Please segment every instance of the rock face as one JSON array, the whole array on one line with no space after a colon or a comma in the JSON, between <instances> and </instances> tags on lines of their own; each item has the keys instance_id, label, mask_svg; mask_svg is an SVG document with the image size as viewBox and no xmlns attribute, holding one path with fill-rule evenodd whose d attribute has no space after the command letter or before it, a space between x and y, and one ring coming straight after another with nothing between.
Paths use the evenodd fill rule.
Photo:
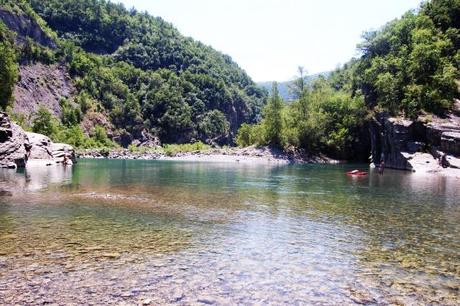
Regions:
<instances>
[{"instance_id":1,"label":"rock face","mask_svg":"<svg viewBox=\"0 0 460 306\"><path fill-rule=\"evenodd\" d=\"M408 151L408 143L412 140L411 130L412 122L404 120L398 121L384 113L380 113L372 121L370 125L371 143L371 161L374 165L378 165L383 159L387 167L404 170L411 170L412 167L402 153Z\"/></svg>"},{"instance_id":2,"label":"rock face","mask_svg":"<svg viewBox=\"0 0 460 306\"><path fill-rule=\"evenodd\" d=\"M460 155L460 131L458 132L443 132L441 135L441 149L443 152L447 152L452 154L455 155Z\"/></svg>"},{"instance_id":3,"label":"rock face","mask_svg":"<svg viewBox=\"0 0 460 306\"><path fill-rule=\"evenodd\" d=\"M15 84L14 91L15 102L13 108L14 114L22 115L27 122L31 123L33 116L40 107L44 107L52 113L55 117L60 117L62 113L60 102L63 98L68 98L70 102L76 91L75 87L72 81L67 68L63 65L56 64L54 65L45 65L41 63L35 63L28 65L21 65L19 72L20 76L19 81Z\"/></svg>"},{"instance_id":4,"label":"rock face","mask_svg":"<svg viewBox=\"0 0 460 306\"><path fill-rule=\"evenodd\" d=\"M154 148L162 146L161 145L161 143L158 137L154 136L146 130L141 130L139 139L135 139L132 143L134 145L138 147L150 148Z\"/></svg>"},{"instance_id":5,"label":"rock face","mask_svg":"<svg viewBox=\"0 0 460 306\"><path fill-rule=\"evenodd\" d=\"M14 13L4 9L0 8L0 20L2 20L9 29L17 33L18 35L15 39L20 43L24 43L26 40L26 38L30 38L35 41L44 46L52 48L56 48L56 44L41 28L34 19L29 16L21 14Z\"/></svg>"},{"instance_id":6,"label":"rock face","mask_svg":"<svg viewBox=\"0 0 460 306\"><path fill-rule=\"evenodd\" d=\"M6 113L0 112L0 167L7 168L18 168L25 167L31 147L27 136L23 130L18 126L10 121L10 120Z\"/></svg>"},{"instance_id":7,"label":"rock face","mask_svg":"<svg viewBox=\"0 0 460 306\"><path fill-rule=\"evenodd\" d=\"M371 163L377 165L384 159L386 167L391 168L405 170L414 170L414 163L411 161L417 153L431 151L432 159L425 162L436 164L436 158L445 153L454 157L460 155L460 118L453 116L448 119L436 119L432 122L427 124L420 122L391 117L386 113L379 113L373 119L370 125L371 147Z\"/></svg>"}]
</instances>

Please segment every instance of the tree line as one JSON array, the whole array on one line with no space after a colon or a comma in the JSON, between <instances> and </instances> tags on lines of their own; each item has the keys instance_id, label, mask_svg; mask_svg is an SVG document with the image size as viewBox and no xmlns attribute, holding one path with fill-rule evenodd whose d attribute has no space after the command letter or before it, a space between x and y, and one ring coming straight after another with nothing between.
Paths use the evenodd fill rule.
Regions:
<instances>
[{"instance_id":1,"label":"tree line","mask_svg":"<svg viewBox=\"0 0 460 306\"><path fill-rule=\"evenodd\" d=\"M361 53L360 57L353 59L326 77L321 77L312 82L307 82L303 69L299 69L299 77L292 82L291 86L296 100L291 104L282 103L274 85L269 100L262 113L263 117L260 123L252 125L244 124L240 129L237 136L237 143L242 146L255 145L272 145L280 147L292 146L304 149L310 152L323 152L335 157L349 159L366 157L362 149L365 144L366 132L365 122L377 112L387 112L392 115L415 119L422 115L429 114L444 116L451 111L455 100L459 98L460 74L460 0L432 0L423 3L418 10L408 12L401 18L390 22L377 31L366 32L363 36L363 41L358 47Z\"/></svg>"},{"instance_id":2,"label":"tree line","mask_svg":"<svg viewBox=\"0 0 460 306\"><path fill-rule=\"evenodd\" d=\"M201 140L207 142L232 143L237 130L236 142L240 145L271 145L283 148L291 146L313 152L323 152L338 158L350 158L366 154L359 151L363 144L366 122L374 113L385 111L392 115L415 119L424 114L443 116L452 109L454 99L459 98L460 40L460 0L431 0L375 31L366 32L358 48L360 55L325 77L310 81L302 68L290 87L295 101L285 104L274 86L269 99L267 93L255 85L249 77L231 58L180 34L172 25L159 18L103 0L18 0L0 0L3 8L32 16L59 45L56 49L45 48L28 39L20 45L15 43L14 35L0 21L0 105L4 109L11 105L12 88L18 77L18 65L36 62L49 64L56 63L67 65L79 94L61 103L62 117L53 119L55 126L47 131L67 130L55 138L77 136L74 142L80 145L82 137L97 138L96 144L107 143L100 127L84 135L80 127L81 120L92 113L102 113L110 120L111 138L126 146L146 131L159 137L164 143L186 143ZM94 142L84 140L82 146L93 146ZM44 109L37 116L48 116Z\"/></svg>"},{"instance_id":3,"label":"tree line","mask_svg":"<svg viewBox=\"0 0 460 306\"><path fill-rule=\"evenodd\" d=\"M3 110L11 104L11 89L17 78L18 65L38 62L66 65L77 88L78 94L67 103L67 113L81 113L71 118L58 118L59 128L77 129L82 119L89 113L101 113L109 118L112 137L123 146L127 146L145 131L159 137L163 143L185 143L197 141L214 142L225 144L231 143L238 128L243 122L257 122L260 118L261 107L265 104L267 96L231 58L199 42L181 35L171 24L147 14L127 9L122 5L103 0L53 0L45 1L23 0L1 0L2 8L33 17L41 24L46 24L51 36L56 37L58 47L54 49L46 48L29 39L20 44L15 44L13 39L1 38L0 48L9 50L0 55L1 85L9 90L2 90L1 102ZM35 116L44 114L44 110Z\"/></svg>"}]
</instances>

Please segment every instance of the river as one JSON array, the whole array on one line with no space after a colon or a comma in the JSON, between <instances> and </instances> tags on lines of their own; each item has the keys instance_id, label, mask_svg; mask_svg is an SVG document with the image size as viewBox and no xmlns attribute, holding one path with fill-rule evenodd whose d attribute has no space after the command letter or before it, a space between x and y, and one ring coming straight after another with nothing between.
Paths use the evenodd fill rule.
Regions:
<instances>
[{"instance_id":1,"label":"river","mask_svg":"<svg viewBox=\"0 0 460 306\"><path fill-rule=\"evenodd\" d=\"M0 304L216 304L220 305L277 304L428 304L459 305L460 299L460 181L456 179L387 170L383 176L371 172L369 176L355 178L345 175L346 171L363 165L246 165L242 164L153 161L82 160L72 168L57 166L32 168L22 172L0 170L0 183L14 195L0 197Z\"/></svg>"}]
</instances>

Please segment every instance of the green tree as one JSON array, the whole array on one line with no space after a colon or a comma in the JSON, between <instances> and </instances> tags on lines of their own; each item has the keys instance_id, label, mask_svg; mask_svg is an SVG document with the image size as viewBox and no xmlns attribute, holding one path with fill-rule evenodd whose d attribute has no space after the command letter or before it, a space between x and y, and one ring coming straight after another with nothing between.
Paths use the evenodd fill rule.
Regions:
<instances>
[{"instance_id":1,"label":"green tree","mask_svg":"<svg viewBox=\"0 0 460 306\"><path fill-rule=\"evenodd\" d=\"M45 107L41 106L38 110L34 117L32 124L32 128L33 132L43 134L53 139L58 132L58 121Z\"/></svg>"},{"instance_id":2,"label":"green tree","mask_svg":"<svg viewBox=\"0 0 460 306\"><path fill-rule=\"evenodd\" d=\"M306 75L307 73L303 66L299 66L298 69L298 75L296 79L289 84L289 91L291 95L294 99L300 99L304 93L304 92L307 88L307 82Z\"/></svg>"},{"instance_id":3,"label":"green tree","mask_svg":"<svg viewBox=\"0 0 460 306\"><path fill-rule=\"evenodd\" d=\"M279 147L282 147L284 144L282 132L283 130L283 122L282 118L283 104L282 98L279 96L278 87L276 82L273 82L271 94L267 104L263 112L264 115L263 124L264 125L267 144Z\"/></svg>"},{"instance_id":4,"label":"green tree","mask_svg":"<svg viewBox=\"0 0 460 306\"><path fill-rule=\"evenodd\" d=\"M4 111L9 104L10 104L12 96L13 88L18 76L18 67L16 63L16 59L14 50L10 43L6 41L0 43L0 106Z\"/></svg>"}]
</instances>

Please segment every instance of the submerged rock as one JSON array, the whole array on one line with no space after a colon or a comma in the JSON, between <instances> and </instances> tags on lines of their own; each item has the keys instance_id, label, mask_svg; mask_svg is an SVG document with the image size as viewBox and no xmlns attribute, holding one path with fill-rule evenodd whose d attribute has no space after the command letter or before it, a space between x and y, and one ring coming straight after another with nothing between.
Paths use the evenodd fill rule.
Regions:
<instances>
[{"instance_id":1,"label":"submerged rock","mask_svg":"<svg viewBox=\"0 0 460 306\"><path fill-rule=\"evenodd\" d=\"M7 190L1 189L0 190L0 197L9 197L13 196L12 192Z\"/></svg>"}]
</instances>

